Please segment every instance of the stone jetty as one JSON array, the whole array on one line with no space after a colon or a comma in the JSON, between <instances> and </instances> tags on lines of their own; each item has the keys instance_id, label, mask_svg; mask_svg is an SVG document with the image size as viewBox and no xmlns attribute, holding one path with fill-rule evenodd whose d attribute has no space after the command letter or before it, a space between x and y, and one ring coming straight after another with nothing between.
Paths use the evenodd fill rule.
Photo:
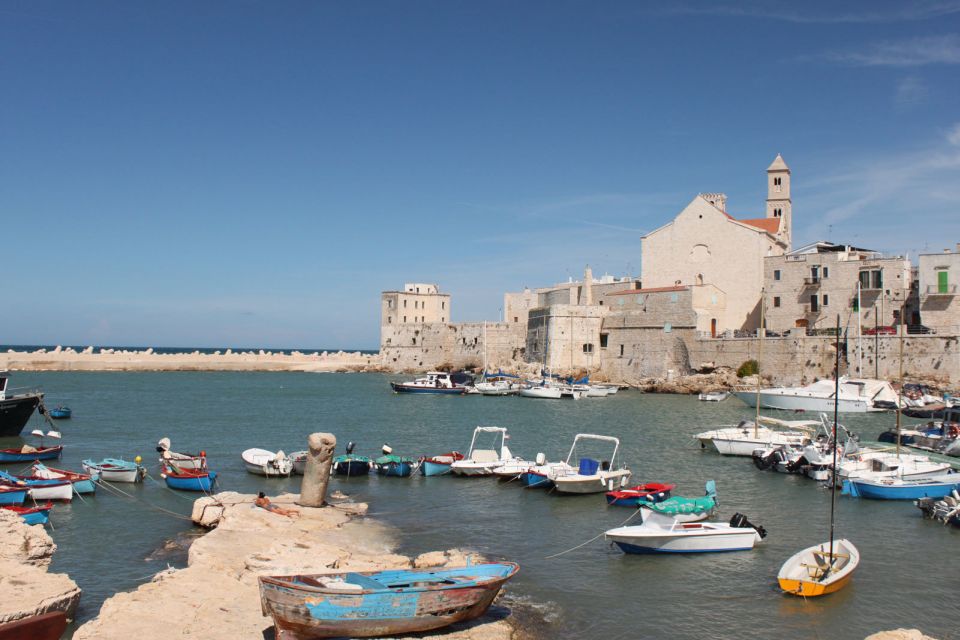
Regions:
<instances>
[{"instance_id":1,"label":"stone jetty","mask_svg":"<svg viewBox=\"0 0 960 640\"><path fill-rule=\"evenodd\" d=\"M18 514L0 508L0 624L53 611L64 611L72 619L81 595L81 589L66 574L48 573L48 567L57 548L50 536L41 525L27 525Z\"/></svg>"},{"instance_id":2,"label":"stone jetty","mask_svg":"<svg viewBox=\"0 0 960 640\"><path fill-rule=\"evenodd\" d=\"M105 602L98 617L78 628L73 640L167 640L172 637L196 637L211 640L272 637L272 619L262 616L257 579L258 575L373 570L465 564L465 555L459 550L427 553L415 559L393 553L394 542L389 530L373 521L354 518L366 512L366 504L345 501L343 494L333 493L326 508L301 507L296 494L285 494L272 498L273 503L300 510L300 517L284 517L252 505L256 496L226 492L195 501L192 518L199 525L213 529L191 545L187 568L162 572L133 592L118 593ZM503 617L503 609L493 610L485 617L430 635L447 640L518 640L519 636Z\"/></svg>"}]
</instances>

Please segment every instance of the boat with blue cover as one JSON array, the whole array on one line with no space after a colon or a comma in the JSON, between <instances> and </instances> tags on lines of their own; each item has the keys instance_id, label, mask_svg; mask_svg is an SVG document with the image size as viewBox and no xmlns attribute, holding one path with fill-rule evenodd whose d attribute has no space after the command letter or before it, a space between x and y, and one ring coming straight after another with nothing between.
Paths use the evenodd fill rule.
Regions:
<instances>
[{"instance_id":1,"label":"boat with blue cover","mask_svg":"<svg viewBox=\"0 0 960 640\"><path fill-rule=\"evenodd\" d=\"M368 475L373 465L372 460L368 457L353 454L355 443L349 441L346 447L346 454L334 457L332 464L332 470L335 475L346 476L350 477L357 476L364 476Z\"/></svg>"},{"instance_id":2,"label":"boat with blue cover","mask_svg":"<svg viewBox=\"0 0 960 640\"><path fill-rule=\"evenodd\" d=\"M44 525L49 522L49 513L53 506L52 501L45 504L32 507L19 507L10 505L1 507L20 515L27 525L33 525L37 524Z\"/></svg>"},{"instance_id":3,"label":"boat with blue cover","mask_svg":"<svg viewBox=\"0 0 960 640\"><path fill-rule=\"evenodd\" d=\"M54 408L48 411L49 417L53 419L70 419L72 416L72 412L70 408L61 405Z\"/></svg>"},{"instance_id":4,"label":"boat with blue cover","mask_svg":"<svg viewBox=\"0 0 960 640\"><path fill-rule=\"evenodd\" d=\"M940 478L921 480L915 480L899 478L866 479L858 478L844 480L842 491L844 495L874 499L901 500L915 500L923 498L942 498L949 495L955 490L960 490L960 474L950 474Z\"/></svg>"},{"instance_id":5,"label":"boat with blue cover","mask_svg":"<svg viewBox=\"0 0 960 640\"><path fill-rule=\"evenodd\" d=\"M78 494L93 494L96 490L96 483L99 478L99 474L87 474L81 473L49 467L37 461L31 468L31 474L36 477L48 479L59 479L68 480L72 483L74 492Z\"/></svg>"},{"instance_id":6,"label":"boat with blue cover","mask_svg":"<svg viewBox=\"0 0 960 640\"><path fill-rule=\"evenodd\" d=\"M421 459L420 470L421 475L428 477L443 475L451 473L451 467L452 463L463 459L465 457L459 452L453 451L448 453L436 456Z\"/></svg>"},{"instance_id":7,"label":"boat with blue cover","mask_svg":"<svg viewBox=\"0 0 960 640\"><path fill-rule=\"evenodd\" d=\"M170 465L165 465L161 474L169 488L180 490L210 492L216 480L217 475L215 471L204 469L200 470L196 469L180 469Z\"/></svg>"},{"instance_id":8,"label":"boat with blue cover","mask_svg":"<svg viewBox=\"0 0 960 640\"><path fill-rule=\"evenodd\" d=\"M382 449L383 455L374 460L374 464L376 471L379 475L390 477L409 477L412 473L416 462L412 457L399 456L392 453L392 448L385 444Z\"/></svg>"},{"instance_id":9,"label":"boat with blue cover","mask_svg":"<svg viewBox=\"0 0 960 640\"><path fill-rule=\"evenodd\" d=\"M29 445L24 445L20 448L16 448L0 449L0 463L14 463L23 462L27 463L39 460L48 460L60 458L63 449L62 445L51 447L41 447L37 448Z\"/></svg>"},{"instance_id":10,"label":"boat with blue cover","mask_svg":"<svg viewBox=\"0 0 960 640\"><path fill-rule=\"evenodd\" d=\"M83 460L82 465L85 471L92 476L96 473L101 481L132 483L141 482L146 475L146 470L140 463L140 458L138 455L133 462L127 461L122 459L106 458L99 461L89 460Z\"/></svg>"},{"instance_id":11,"label":"boat with blue cover","mask_svg":"<svg viewBox=\"0 0 960 640\"><path fill-rule=\"evenodd\" d=\"M74 493L71 481L61 479L48 479L31 476L16 476L0 470L0 484L8 486L25 487L28 491L28 496L34 500L56 500L71 501Z\"/></svg>"},{"instance_id":12,"label":"boat with blue cover","mask_svg":"<svg viewBox=\"0 0 960 640\"><path fill-rule=\"evenodd\" d=\"M314 638L395 636L434 630L459 622L477 618L487 610L505 582L514 576L520 568L514 562L471 564L465 567L430 570L422 569L311 575L261 576L259 582L262 611L273 618L278 638L290 637L305 640Z\"/></svg>"},{"instance_id":13,"label":"boat with blue cover","mask_svg":"<svg viewBox=\"0 0 960 640\"><path fill-rule=\"evenodd\" d=\"M0 485L0 505L21 505L26 499L27 493L27 489L24 487L6 486Z\"/></svg>"}]
</instances>

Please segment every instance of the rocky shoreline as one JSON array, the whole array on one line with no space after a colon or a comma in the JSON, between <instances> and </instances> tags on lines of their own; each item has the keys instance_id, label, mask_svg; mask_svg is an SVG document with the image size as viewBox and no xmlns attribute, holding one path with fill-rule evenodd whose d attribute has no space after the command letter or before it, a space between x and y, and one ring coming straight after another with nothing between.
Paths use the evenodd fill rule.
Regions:
<instances>
[{"instance_id":1,"label":"rocky shoreline","mask_svg":"<svg viewBox=\"0 0 960 640\"><path fill-rule=\"evenodd\" d=\"M366 504L349 502L340 494L331 495L333 505L320 509L295 506L301 513L300 518L287 518L253 506L254 495L226 492L194 502L193 521L212 530L195 541L190 548L187 568L162 572L136 590L116 594L105 602L97 618L82 625L76 632L73 640L166 640L172 637L202 637L206 639L273 638L272 620L261 614L257 575L376 570L398 568L465 565L465 552L454 550L426 553L412 559L395 553L390 531L374 521L356 519L366 513ZM520 635L505 618L509 612L496 605L483 618L444 629L430 635L447 640L519 640ZM295 504L298 495L285 494L272 500L286 507Z\"/></svg>"}]
</instances>

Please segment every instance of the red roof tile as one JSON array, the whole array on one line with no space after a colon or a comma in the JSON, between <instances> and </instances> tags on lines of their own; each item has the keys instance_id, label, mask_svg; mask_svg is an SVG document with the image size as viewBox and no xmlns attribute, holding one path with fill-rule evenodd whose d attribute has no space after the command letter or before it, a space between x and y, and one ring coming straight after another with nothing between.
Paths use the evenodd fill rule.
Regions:
<instances>
[{"instance_id":1,"label":"red roof tile","mask_svg":"<svg viewBox=\"0 0 960 640\"><path fill-rule=\"evenodd\" d=\"M760 218L756 219L751 219L739 220L738 222L754 227L772 234L774 234L778 232L780 224L780 218Z\"/></svg>"}]
</instances>

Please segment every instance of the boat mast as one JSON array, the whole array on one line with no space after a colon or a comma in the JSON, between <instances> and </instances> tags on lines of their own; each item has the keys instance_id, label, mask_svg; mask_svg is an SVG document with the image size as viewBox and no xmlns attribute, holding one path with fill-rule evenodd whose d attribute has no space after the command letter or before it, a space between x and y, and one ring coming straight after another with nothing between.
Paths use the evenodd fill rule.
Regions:
<instances>
[{"instance_id":1,"label":"boat mast","mask_svg":"<svg viewBox=\"0 0 960 640\"><path fill-rule=\"evenodd\" d=\"M764 316L765 304L765 289L761 288L761 295L760 320L760 326L759 330L760 334L757 363L756 405L756 412L754 424L754 439L758 438L758 431L760 415L761 377L760 364L762 359L764 336L765 338L765 320Z\"/></svg>"},{"instance_id":2,"label":"boat mast","mask_svg":"<svg viewBox=\"0 0 960 640\"><path fill-rule=\"evenodd\" d=\"M486 320L483 323L483 333L482 337L483 341L483 375L486 379L487 369L487 341Z\"/></svg>"},{"instance_id":3,"label":"boat mast","mask_svg":"<svg viewBox=\"0 0 960 640\"><path fill-rule=\"evenodd\" d=\"M899 368L898 375L900 388L898 396L898 404L896 414L896 429L897 433L896 442L896 452L898 459L900 458L901 420L903 397L903 356L904 336L905 326L903 321L905 308L905 301L901 305L899 331Z\"/></svg>"},{"instance_id":4,"label":"boat mast","mask_svg":"<svg viewBox=\"0 0 960 640\"><path fill-rule=\"evenodd\" d=\"M838 445L837 434L839 394L840 338L840 316L838 313L836 324L835 346L836 350L835 363L835 383L834 406L834 416L832 433L833 445L833 461L831 479L831 500L830 523L829 556L830 567L832 568L834 560L834 534L836 493L838 472L837 463L837 453Z\"/></svg>"}]
</instances>

